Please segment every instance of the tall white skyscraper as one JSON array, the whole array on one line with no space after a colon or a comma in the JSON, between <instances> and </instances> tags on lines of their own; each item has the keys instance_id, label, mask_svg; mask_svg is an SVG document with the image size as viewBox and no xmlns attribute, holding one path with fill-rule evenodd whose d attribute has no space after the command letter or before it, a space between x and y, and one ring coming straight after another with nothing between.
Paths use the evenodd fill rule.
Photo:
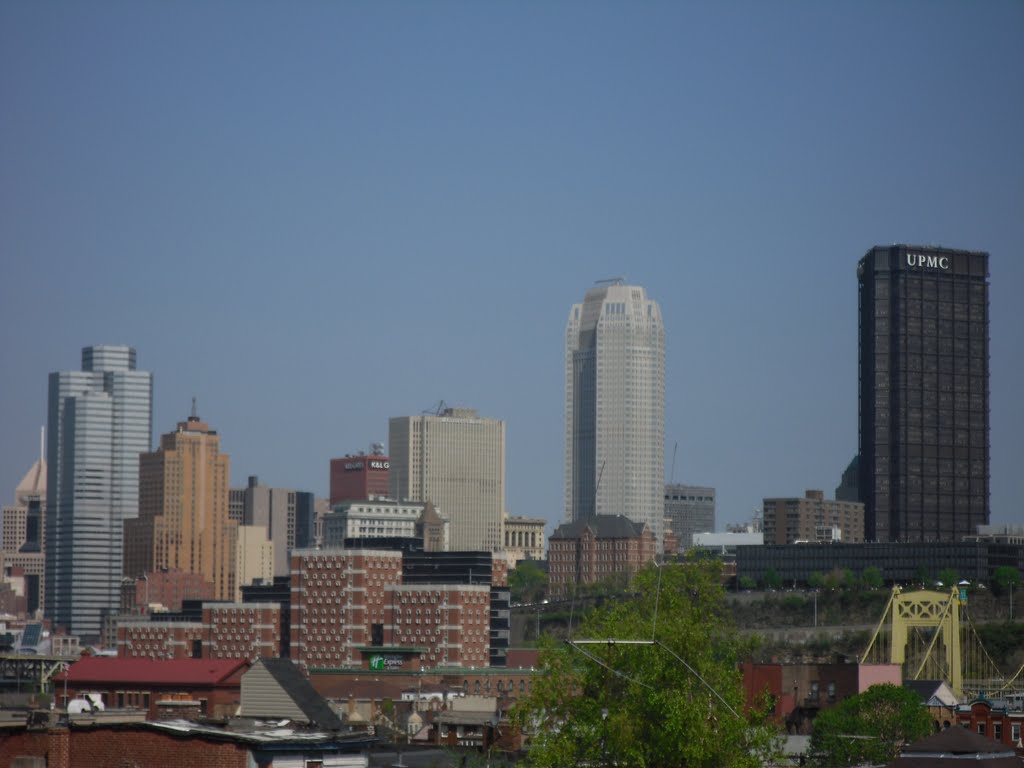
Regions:
<instances>
[{"instance_id":1,"label":"tall white skyscraper","mask_svg":"<svg viewBox=\"0 0 1024 768\"><path fill-rule=\"evenodd\" d=\"M634 521L647 523L661 545L663 534L664 500L664 332L659 304L647 298L643 287L626 285L619 280L603 282L586 293L583 303L572 305L566 331L566 359L565 514L567 522L599 515L623 515Z\"/></svg>"},{"instance_id":2,"label":"tall white skyscraper","mask_svg":"<svg viewBox=\"0 0 1024 768\"><path fill-rule=\"evenodd\" d=\"M437 414L391 418L389 422L390 494L399 501L430 501L449 522L451 551L493 551L502 548L501 529L505 499L505 422L498 420L479 417L474 409L446 408Z\"/></svg>"},{"instance_id":3,"label":"tall white skyscraper","mask_svg":"<svg viewBox=\"0 0 1024 768\"><path fill-rule=\"evenodd\" d=\"M57 624L85 638L99 637L104 611L117 611L122 567L124 520L138 516L139 456L151 448L152 408L152 373L136 371L136 351L128 346L95 346L82 349L82 370L50 373L49 380L47 448L46 578L45 615Z\"/></svg>"}]
</instances>

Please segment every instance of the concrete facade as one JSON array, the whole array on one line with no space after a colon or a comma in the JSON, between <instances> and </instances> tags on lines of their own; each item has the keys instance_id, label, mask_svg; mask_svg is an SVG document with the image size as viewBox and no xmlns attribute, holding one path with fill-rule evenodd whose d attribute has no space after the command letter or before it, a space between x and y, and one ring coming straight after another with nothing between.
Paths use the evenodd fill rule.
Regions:
<instances>
[{"instance_id":1,"label":"concrete facade","mask_svg":"<svg viewBox=\"0 0 1024 768\"><path fill-rule=\"evenodd\" d=\"M572 522L604 515L622 515L649 528L661 548L664 517L664 459L665 341L660 306L648 298L643 288L614 282L587 290L583 303L571 307L566 329L565 378L565 521Z\"/></svg>"},{"instance_id":2,"label":"concrete facade","mask_svg":"<svg viewBox=\"0 0 1024 768\"><path fill-rule=\"evenodd\" d=\"M678 540L678 551L684 552L692 548L694 534L715 532L715 489L711 487L676 484L666 484L664 488L664 514Z\"/></svg>"},{"instance_id":3,"label":"concrete facade","mask_svg":"<svg viewBox=\"0 0 1024 768\"><path fill-rule=\"evenodd\" d=\"M768 544L825 543L838 541L855 544L864 542L864 505L858 502L826 500L821 490L807 490L804 497L770 498L763 499L763 520L764 542Z\"/></svg>"}]
</instances>

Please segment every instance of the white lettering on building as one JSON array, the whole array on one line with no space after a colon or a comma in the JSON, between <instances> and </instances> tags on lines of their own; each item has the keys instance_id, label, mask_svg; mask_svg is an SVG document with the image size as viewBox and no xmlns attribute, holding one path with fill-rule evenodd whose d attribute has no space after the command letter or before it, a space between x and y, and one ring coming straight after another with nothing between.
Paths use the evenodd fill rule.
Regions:
<instances>
[{"instance_id":1,"label":"white lettering on building","mask_svg":"<svg viewBox=\"0 0 1024 768\"><path fill-rule=\"evenodd\" d=\"M949 266L949 257L945 256L928 255L908 252L906 255L906 261L908 266L926 268L948 270Z\"/></svg>"}]
</instances>

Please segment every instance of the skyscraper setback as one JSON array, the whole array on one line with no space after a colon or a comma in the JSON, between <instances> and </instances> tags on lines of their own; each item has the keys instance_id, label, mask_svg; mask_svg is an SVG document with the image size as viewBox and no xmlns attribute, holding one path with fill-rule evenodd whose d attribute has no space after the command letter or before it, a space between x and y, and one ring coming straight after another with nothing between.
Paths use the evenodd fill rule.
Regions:
<instances>
[{"instance_id":1,"label":"skyscraper setback","mask_svg":"<svg viewBox=\"0 0 1024 768\"><path fill-rule=\"evenodd\" d=\"M136 349L127 346L93 346L82 349L82 371L53 372L49 377L47 451L46 578L45 615L58 625L87 638L99 637L103 612L117 611L122 570L123 523L138 514L139 455L150 449L152 412L152 373L136 370Z\"/></svg>"},{"instance_id":2,"label":"skyscraper setback","mask_svg":"<svg viewBox=\"0 0 1024 768\"><path fill-rule=\"evenodd\" d=\"M859 355L860 359L858 487L860 500L865 504L865 538L870 541L956 541L989 521L989 354L988 253L894 244L871 249L859 262Z\"/></svg>"},{"instance_id":3,"label":"skyscraper setback","mask_svg":"<svg viewBox=\"0 0 1024 768\"><path fill-rule=\"evenodd\" d=\"M596 515L623 515L634 521L647 524L661 546L664 512L664 332L659 305L647 297L643 287L626 285L619 280L605 282L587 291L583 303L571 307L566 332L565 447L565 514L567 521L588 519Z\"/></svg>"}]
</instances>

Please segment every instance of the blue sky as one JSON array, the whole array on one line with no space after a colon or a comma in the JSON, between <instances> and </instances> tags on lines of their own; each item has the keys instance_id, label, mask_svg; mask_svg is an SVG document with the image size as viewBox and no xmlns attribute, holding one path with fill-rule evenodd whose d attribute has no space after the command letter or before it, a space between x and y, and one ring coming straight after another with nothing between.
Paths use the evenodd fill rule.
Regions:
<instances>
[{"instance_id":1,"label":"blue sky","mask_svg":"<svg viewBox=\"0 0 1024 768\"><path fill-rule=\"evenodd\" d=\"M46 373L77 368L82 345L129 342L155 377L154 439L188 414L192 395L231 456L233 485L256 473L267 483L327 493L328 459L387 438L387 417L419 413L443 400L507 421L507 503L510 513L560 520L563 507L563 354L567 312L595 280L622 275L660 301L666 325L666 475L678 442L674 479L718 488L718 524L746 519L763 498L821 488L831 495L857 445L856 262L875 243L938 244L991 251L992 521L1023 523L1024 333L1024 4L1017 2L569 2L29 3L0 3L0 326L5 364L0 394L0 496L4 503L37 454L39 427L46 422Z\"/></svg>"}]
</instances>

